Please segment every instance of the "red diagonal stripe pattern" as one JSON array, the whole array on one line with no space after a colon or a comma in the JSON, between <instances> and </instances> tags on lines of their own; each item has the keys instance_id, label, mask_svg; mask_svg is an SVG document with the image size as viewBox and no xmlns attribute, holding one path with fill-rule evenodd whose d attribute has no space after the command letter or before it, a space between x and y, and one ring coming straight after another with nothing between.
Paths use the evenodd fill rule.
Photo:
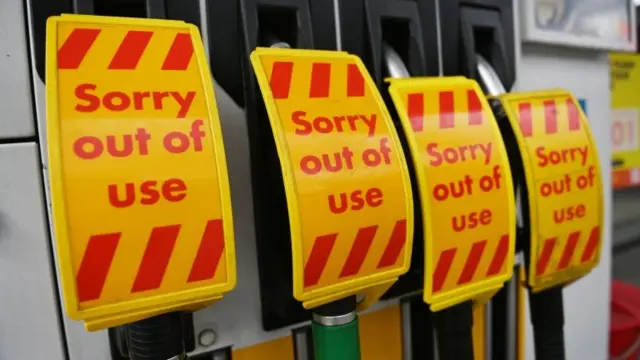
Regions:
<instances>
[{"instance_id":1,"label":"red diagonal stripe pattern","mask_svg":"<svg viewBox=\"0 0 640 360\"><path fill-rule=\"evenodd\" d=\"M546 134L552 134L557 132L557 127L558 123L557 114L556 104L555 100L545 100L543 103L544 112L545 116L545 130Z\"/></svg>"},{"instance_id":2,"label":"red diagonal stripe pattern","mask_svg":"<svg viewBox=\"0 0 640 360\"><path fill-rule=\"evenodd\" d=\"M578 241L580 237L580 231L577 231L570 234L566 243L559 263L557 269L562 270L568 267L573 257Z\"/></svg>"},{"instance_id":3,"label":"red diagonal stripe pattern","mask_svg":"<svg viewBox=\"0 0 640 360\"><path fill-rule=\"evenodd\" d=\"M291 84L293 68L293 62L274 62L273 64L271 76L270 81L270 86L272 94L274 99L286 99L289 97L289 93Z\"/></svg>"},{"instance_id":4,"label":"red diagonal stripe pattern","mask_svg":"<svg viewBox=\"0 0 640 360\"><path fill-rule=\"evenodd\" d=\"M455 258L456 253L458 249L452 248L441 252L436 266L433 274L432 289L434 293L439 292L443 287L445 282L451 266Z\"/></svg>"},{"instance_id":5,"label":"red diagonal stripe pattern","mask_svg":"<svg viewBox=\"0 0 640 360\"><path fill-rule=\"evenodd\" d=\"M128 31L115 54L110 63L108 69L113 70L134 70L137 66L153 34L151 31L136 31L132 30Z\"/></svg>"},{"instance_id":6,"label":"red diagonal stripe pattern","mask_svg":"<svg viewBox=\"0 0 640 360\"><path fill-rule=\"evenodd\" d=\"M101 31L100 29L77 28L72 31L58 51L58 69L77 69L81 64L86 55L94 43Z\"/></svg>"},{"instance_id":7,"label":"red diagonal stripe pattern","mask_svg":"<svg viewBox=\"0 0 640 360\"><path fill-rule=\"evenodd\" d=\"M518 106L520 126L521 131L523 136L527 137L531 136L533 132L532 114L531 103L520 103Z\"/></svg>"},{"instance_id":8,"label":"red diagonal stripe pattern","mask_svg":"<svg viewBox=\"0 0 640 360\"><path fill-rule=\"evenodd\" d=\"M539 256L536 269L536 275L540 276L546 272L552 254L557 240L556 236L548 239L543 243L543 248Z\"/></svg>"},{"instance_id":9,"label":"red diagonal stripe pattern","mask_svg":"<svg viewBox=\"0 0 640 360\"><path fill-rule=\"evenodd\" d=\"M177 33L162 66L162 70L186 70L188 67L194 52L191 36L187 33Z\"/></svg>"},{"instance_id":10,"label":"red diagonal stripe pattern","mask_svg":"<svg viewBox=\"0 0 640 360\"><path fill-rule=\"evenodd\" d=\"M353 275L359 272L374 239L379 226L375 225L373 226L365 227L359 229L352 247L339 276L341 278Z\"/></svg>"},{"instance_id":11,"label":"red diagonal stripe pattern","mask_svg":"<svg viewBox=\"0 0 640 360\"><path fill-rule=\"evenodd\" d=\"M478 125L482 125L483 119L482 104L477 92L472 89L467 91L468 112L469 116L469 125L471 126Z\"/></svg>"},{"instance_id":12,"label":"red diagonal stripe pattern","mask_svg":"<svg viewBox=\"0 0 640 360\"><path fill-rule=\"evenodd\" d=\"M157 227L153 228L133 285L131 291L133 293L155 289L159 288L160 286L173 251L174 246L180 231L181 225L169 225L171 226Z\"/></svg>"},{"instance_id":13,"label":"red diagonal stripe pattern","mask_svg":"<svg viewBox=\"0 0 640 360\"><path fill-rule=\"evenodd\" d=\"M579 111L576 105L571 98L570 98L566 100L567 111L568 113L569 130L572 131L579 131L580 129L580 116Z\"/></svg>"},{"instance_id":14,"label":"red diagonal stripe pattern","mask_svg":"<svg viewBox=\"0 0 640 360\"><path fill-rule=\"evenodd\" d=\"M462 272L458 280L457 284L460 285L468 283L472 280L485 249L487 241L483 240L484 241L479 241L473 244L470 252L467 258Z\"/></svg>"},{"instance_id":15,"label":"red diagonal stripe pattern","mask_svg":"<svg viewBox=\"0 0 640 360\"><path fill-rule=\"evenodd\" d=\"M439 93L439 104L440 108L439 127L441 129L453 128L455 125L455 119L454 96L454 91L443 91Z\"/></svg>"},{"instance_id":16,"label":"red diagonal stripe pattern","mask_svg":"<svg viewBox=\"0 0 640 360\"><path fill-rule=\"evenodd\" d=\"M121 233L110 233L91 236L89 240L76 276L77 291L77 295L80 302L95 300L99 299L101 294L121 237Z\"/></svg>"},{"instance_id":17,"label":"red diagonal stripe pattern","mask_svg":"<svg viewBox=\"0 0 640 360\"><path fill-rule=\"evenodd\" d=\"M397 221L395 225L388 243L378 264L377 267L379 269L395 265L397 262L400 255L401 254L406 242L406 234L407 229L406 220L402 219Z\"/></svg>"},{"instance_id":18,"label":"red diagonal stripe pattern","mask_svg":"<svg viewBox=\"0 0 640 360\"><path fill-rule=\"evenodd\" d=\"M507 258L508 253L509 249L509 236L510 235L506 234L501 237L497 248L489 267L487 272L487 276L492 276L498 274L502 269L504 265Z\"/></svg>"},{"instance_id":19,"label":"red diagonal stripe pattern","mask_svg":"<svg viewBox=\"0 0 640 360\"><path fill-rule=\"evenodd\" d=\"M347 97L361 97L365 95L365 81L363 76L356 64L348 64L347 71Z\"/></svg>"},{"instance_id":20,"label":"red diagonal stripe pattern","mask_svg":"<svg viewBox=\"0 0 640 360\"><path fill-rule=\"evenodd\" d=\"M190 283L204 280L213 279L216 273L220 261L224 252L224 234L223 223L221 219L208 221L200 244L187 281Z\"/></svg>"},{"instance_id":21,"label":"red diagonal stripe pattern","mask_svg":"<svg viewBox=\"0 0 640 360\"><path fill-rule=\"evenodd\" d=\"M424 128L424 93L413 93L408 95L408 105L407 103L408 116L412 126L413 132L422 132Z\"/></svg>"},{"instance_id":22,"label":"red diagonal stripe pattern","mask_svg":"<svg viewBox=\"0 0 640 360\"><path fill-rule=\"evenodd\" d=\"M598 246L600 242L600 228L601 227L597 226L592 229L586 246L581 257L580 263L584 263L591 260L595 254Z\"/></svg>"},{"instance_id":23,"label":"red diagonal stripe pattern","mask_svg":"<svg viewBox=\"0 0 640 360\"><path fill-rule=\"evenodd\" d=\"M319 282L320 278L329 259L330 254L334 246L338 234L332 234L319 236L316 238L310 254L304 269L304 287L310 287L315 285Z\"/></svg>"},{"instance_id":24,"label":"red diagonal stripe pattern","mask_svg":"<svg viewBox=\"0 0 640 360\"><path fill-rule=\"evenodd\" d=\"M330 86L331 70L331 64L327 63L313 63L312 67L310 87L309 96L311 98L327 98L329 95Z\"/></svg>"}]
</instances>

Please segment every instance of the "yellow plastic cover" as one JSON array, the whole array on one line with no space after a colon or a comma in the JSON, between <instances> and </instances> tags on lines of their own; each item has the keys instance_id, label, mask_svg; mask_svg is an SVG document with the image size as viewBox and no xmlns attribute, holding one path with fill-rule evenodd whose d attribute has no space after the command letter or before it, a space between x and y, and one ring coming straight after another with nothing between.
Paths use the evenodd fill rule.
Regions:
<instances>
[{"instance_id":1,"label":"yellow plastic cover","mask_svg":"<svg viewBox=\"0 0 640 360\"><path fill-rule=\"evenodd\" d=\"M571 282L586 274L599 263L604 204L601 174L596 146L587 120L575 97L565 89L535 92L506 94L500 98L515 134L523 163L529 203L529 216L531 235L528 282L535 292L554 286Z\"/></svg>"},{"instance_id":2,"label":"yellow plastic cover","mask_svg":"<svg viewBox=\"0 0 640 360\"><path fill-rule=\"evenodd\" d=\"M52 210L58 259L67 314L73 319L84 320L89 331L113 326L161 313L188 308L212 302L234 287L236 279L232 215L225 156L211 77L200 34L195 26L177 21L70 15L48 19L46 46L47 134Z\"/></svg>"},{"instance_id":3,"label":"yellow plastic cover","mask_svg":"<svg viewBox=\"0 0 640 360\"><path fill-rule=\"evenodd\" d=\"M250 56L266 106L275 138L284 180L288 206L293 260L293 294L308 309L351 295L362 294L366 297L358 309L364 309L380 297L409 267L412 246L413 212L410 181L402 149L389 114L370 76L358 57L342 52L307 50L258 48Z\"/></svg>"},{"instance_id":4,"label":"yellow plastic cover","mask_svg":"<svg viewBox=\"0 0 640 360\"><path fill-rule=\"evenodd\" d=\"M417 78L391 79L389 91L399 114L412 156L420 195L423 218L425 262L424 300L436 311L472 299L483 299L500 288L512 275L514 258L515 216L514 193L510 167L505 147L497 123L477 82L461 77L443 78Z\"/></svg>"}]
</instances>

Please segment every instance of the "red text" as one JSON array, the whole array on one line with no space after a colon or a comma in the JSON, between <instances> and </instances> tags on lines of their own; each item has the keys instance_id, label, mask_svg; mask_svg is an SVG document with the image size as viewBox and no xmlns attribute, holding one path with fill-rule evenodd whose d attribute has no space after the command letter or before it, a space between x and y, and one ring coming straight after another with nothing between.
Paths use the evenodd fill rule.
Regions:
<instances>
[{"instance_id":1,"label":"red text","mask_svg":"<svg viewBox=\"0 0 640 360\"><path fill-rule=\"evenodd\" d=\"M365 190L367 191L360 190L356 190L349 193L342 192L338 194L338 200L335 194L328 195L328 200L330 211L335 214L345 213L348 209L356 211L360 210L367 206L375 208L383 204L383 194L380 188L375 187Z\"/></svg>"},{"instance_id":2,"label":"red text","mask_svg":"<svg viewBox=\"0 0 640 360\"><path fill-rule=\"evenodd\" d=\"M580 205L575 205L561 208L554 210L553 214L554 222L560 224L567 221L571 221L576 219L583 218L586 214L586 207L582 204L578 204Z\"/></svg>"},{"instance_id":3,"label":"red text","mask_svg":"<svg viewBox=\"0 0 640 360\"><path fill-rule=\"evenodd\" d=\"M536 155L538 159L538 167L545 167L549 165L557 165L563 163L579 162L583 166L585 165L588 157L588 146L566 148L558 150L548 150L543 146L536 147Z\"/></svg>"},{"instance_id":4,"label":"red text","mask_svg":"<svg viewBox=\"0 0 640 360\"><path fill-rule=\"evenodd\" d=\"M350 130L354 132L359 130L359 127L366 127L369 138L375 135L377 115L373 114L368 115L360 114L332 116L319 116L310 120L304 119L307 114L305 111L294 111L291 115L291 120L298 126L294 132L298 135L308 135L315 131L319 133L326 134L334 132L342 133Z\"/></svg>"},{"instance_id":5,"label":"red text","mask_svg":"<svg viewBox=\"0 0 640 360\"><path fill-rule=\"evenodd\" d=\"M461 198L467 195L473 195L474 180L471 176L467 174L460 180L452 181L448 183L440 183L434 186L432 193L435 200L440 201L444 201L451 197L456 198ZM485 175L480 177L477 183L479 189L483 192L488 192L501 187L501 170L499 165L494 166L494 167L491 175Z\"/></svg>"},{"instance_id":6,"label":"red text","mask_svg":"<svg viewBox=\"0 0 640 360\"><path fill-rule=\"evenodd\" d=\"M465 214L455 216L451 219L452 223L452 227L455 232L460 232L466 229L473 229L477 227L489 225L492 221L492 211L488 209L484 209L480 211L475 211Z\"/></svg>"},{"instance_id":7,"label":"red text","mask_svg":"<svg viewBox=\"0 0 640 360\"><path fill-rule=\"evenodd\" d=\"M436 143L429 143L426 148L427 154L429 157L429 164L432 166L438 166L445 162L449 164L453 164L470 160L472 161L477 159L482 160L485 165L489 164L491 159L492 143L488 142L489 143L481 143L451 147L446 147L443 149L438 149L439 145Z\"/></svg>"},{"instance_id":8,"label":"red text","mask_svg":"<svg viewBox=\"0 0 640 360\"><path fill-rule=\"evenodd\" d=\"M84 83L77 86L75 90L76 99L84 101L76 103L75 110L79 112L92 112L98 110L101 105L106 109L110 111L119 112L131 109L138 111L150 108L161 112L167 105L164 100L176 102L179 109L176 115L177 118L183 118L188 114L196 94L196 91L188 91L184 94L177 91L133 91L129 94L119 91L112 91L101 94L96 94L97 85L90 83Z\"/></svg>"},{"instance_id":9,"label":"red text","mask_svg":"<svg viewBox=\"0 0 640 360\"><path fill-rule=\"evenodd\" d=\"M124 194L120 193L119 185L112 184L108 185L108 196L110 204L117 208L125 208L131 206L137 202L143 205L153 205L163 198L170 202L178 202L182 200L186 197L187 186L182 179L174 178L162 182L159 189L158 181L154 180L148 180L141 183L138 188L133 182L124 183Z\"/></svg>"},{"instance_id":10,"label":"red text","mask_svg":"<svg viewBox=\"0 0 640 360\"><path fill-rule=\"evenodd\" d=\"M95 159L101 156L106 152L113 157L127 157L135 153L137 155L148 155L149 151L148 144L152 137L150 133L144 128L138 128L135 134L111 135L105 136L104 140L95 136L83 136L79 138L74 142L73 147L74 152L79 158L87 160ZM171 153L182 153L191 148L197 152L203 151L203 139L206 134L201 128L204 124L204 120L195 120L192 124L189 134L178 131L168 132L163 139L163 144L166 150Z\"/></svg>"}]
</instances>

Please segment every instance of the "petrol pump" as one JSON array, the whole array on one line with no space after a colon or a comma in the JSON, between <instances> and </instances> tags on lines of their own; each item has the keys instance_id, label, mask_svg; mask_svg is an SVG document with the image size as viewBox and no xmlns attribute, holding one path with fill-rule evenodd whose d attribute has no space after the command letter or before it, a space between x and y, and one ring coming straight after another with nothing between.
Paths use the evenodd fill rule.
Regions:
<instances>
[{"instance_id":1,"label":"petrol pump","mask_svg":"<svg viewBox=\"0 0 640 360\"><path fill-rule=\"evenodd\" d=\"M240 16L241 46L232 38L214 38L212 47L239 53L246 62L240 67L228 67L222 62L212 64L214 75L221 73L220 82L238 104L243 104L246 110L252 162L252 180L263 328L272 331L311 319L312 329L301 329L314 341L306 346L307 354L313 353L317 359L360 359L357 311L366 310L408 269L413 227L411 188L403 152L383 102L361 60L355 56L336 51L336 35L333 3L329 1L240 1L239 7L220 4L218 18ZM244 78L244 91L239 90L237 78Z\"/></svg>"},{"instance_id":2,"label":"petrol pump","mask_svg":"<svg viewBox=\"0 0 640 360\"><path fill-rule=\"evenodd\" d=\"M416 212L418 219L412 268L386 296L406 295L423 289L420 301L411 301L413 356L433 357L430 347L431 327L437 328L438 358L466 359L475 357L472 343L473 305L480 306L508 280L512 271L515 233L515 214L509 164L497 124L483 95L473 81L460 78L441 79L420 77L438 75L437 10L435 1L362 1L367 26L362 29L361 40L352 32L343 35L344 49L360 54L369 61L381 92L390 94L386 102L397 107L396 121L402 128L406 151L411 154L414 180L414 197L421 200ZM490 164L493 168L494 189L483 173ZM342 8L343 22L351 22L356 16L356 8L349 14ZM428 311L423 310L426 301L434 312L431 325ZM480 161L480 150L486 148L485 162ZM476 204L466 203L465 199L475 199ZM476 141L466 140L474 137L462 134L475 134ZM467 155L454 149L470 150ZM478 209L479 203L492 204ZM441 33L449 32L451 26L447 26ZM492 358L490 353L476 355ZM478 175L478 180L464 173ZM461 188L454 189L458 180ZM458 173L456 168L465 169Z\"/></svg>"},{"instance_id":3,"label":"petrol pump","mask_svg":"<svg viewBox=\"0 0 640 360\"><path fill-rule=\"evenodd\" d=\"M88 331L124 326L126 356L131 359L183 359L185 355L182 314L211 305L234 287L236 282L231 203L224 150L211 79L202 41L196 26L181 21L63 14L47 18L46 49L47 118L46 125L48 169L51 209L65 308L70 319L83 320Z\"/></svg>"},{"instance_id":4,"label":"petrol pump","mask_svg":"<svg viewBox=\"0 0 640 360\"><path fill-rule=\"evenodd\" d=\"M602 188L596 149L586 118L574 96L564 89L524 93L509 93L514 81L515 67L513 59L513 29L512 6L509 1L441 1L441 20L460 24L459 28L443 33L443 68L445 73L459 73L478 80L489 97L507 148L518 196L518 225L516 251L523 253L517 273L525 273L528 290L536 359L565 359L562 287L575 281L586 274L597 265L600 251L603 204ZM520 356L516 346L522 326L519 322L516 277L514 277L504 291L495 298L490 309L493 331L494 359L512 359Z\"/></svg>"}]
</instances>

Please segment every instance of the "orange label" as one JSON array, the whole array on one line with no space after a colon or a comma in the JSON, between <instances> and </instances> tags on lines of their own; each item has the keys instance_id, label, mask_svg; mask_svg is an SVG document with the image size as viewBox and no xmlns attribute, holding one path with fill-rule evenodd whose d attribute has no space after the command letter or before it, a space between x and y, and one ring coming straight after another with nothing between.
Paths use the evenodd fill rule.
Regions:
<instances>
[{"instance_id":1,"label":"orange label","mask_svg":"<svg viewBox=\"0 0 640 360\"><path fill-rule=\"evenodd\" d=\"M55 232L67 308L71 318L92 320L108 317L115 318L156 309L165 310L219 297L235 285L235 268L232 221L226 166L214 95L203 47L197 28L182 22L157 20L110 18L66 15L49 19L47 31L47 99L49 167Z\"/></svg>"},{"instance_id":2,"label":"orange label","mask_svg":"<svg viewBox=\"0 0 640 360\"><path fill-rule=\"evenodd\" d=\"M603 199L600 169L595 144L591 136L588 122L575 98L568 91L556 90L540 92L507 94L501 98L515 134L523 162L528 190L529 214L531 225L531 240L529 282L535 291L569 282L589 272L598 263L603 215Z\"/></svg>"},{"instance_id":3,"label":"orange label","mask_svg":"<svg viewBox=\"0 0 640 360\"><path fill-rule=\"evenodd\" d=\"M410 183L403 153L392 123L373 82L359 59L347 53L288 49L257 49L251 57L265 101L276 140L285 181L291 228L294 269L294 295L309 307L383 284L388 287L408 268L411 250L412 222L412 208Z\"/></svg>"},{"instance_id":4,"label":"orange label","mask_svg":"<svg viewBox=\"0 0 640 360\"><path fill-rule=\"evenodd\" d=\"M515 211L512 179L507 155L497 124L479 87L474 81L459 77L449 78L412 78L391 80L390 92L401 119L411 151L421 199L425 240L425 299L435 310L468 300L501 287L512 274L514 245Z\"/></svg>"}]
</instances>

